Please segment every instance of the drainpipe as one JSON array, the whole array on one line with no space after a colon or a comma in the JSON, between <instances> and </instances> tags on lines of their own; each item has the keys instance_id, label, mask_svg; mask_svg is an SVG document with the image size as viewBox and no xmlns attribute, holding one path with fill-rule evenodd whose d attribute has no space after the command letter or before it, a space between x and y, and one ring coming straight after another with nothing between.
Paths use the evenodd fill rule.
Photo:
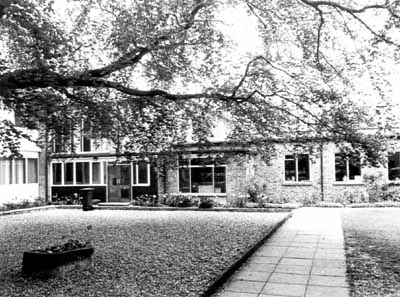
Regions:
<instances>
[{"instance_id":1,"label":"drainpipe","mask_svg":"<svg viewBox=\"0 0 400 297\"><path fill-rule=\"evenodd\" d=\"M320 146L320 177L321 197L321 201L324 201L324 169L323 156L323 143L321 143Z\"/></svg>"},{"instance_id":2,"label":"drainpipe","mask_svg":"<svg viewBox=\"0 0 400 297\"><path fill-rule=\"evenodd\" d=\"M49 202L49 191L48 171L49 162L48 155L48 130L46 126L45 128L45 142L44 155L44 159L45 167L44 165L45 183L45 198L46 202Z\"/></svg>"}]
</instances>

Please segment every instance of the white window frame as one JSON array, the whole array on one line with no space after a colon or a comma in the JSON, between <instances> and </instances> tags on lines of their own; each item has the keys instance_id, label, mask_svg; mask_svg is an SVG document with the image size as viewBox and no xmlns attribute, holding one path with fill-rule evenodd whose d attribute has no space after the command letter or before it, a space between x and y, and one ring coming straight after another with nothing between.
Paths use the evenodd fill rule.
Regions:
<instances>
[{"instance_id":1,"label":"white window frame","mask_svg":"<svg viewBox=\"0 0 400 297\"><path fill-rule=\"evenodd\" d=\"M357 182L361 183L363 182L355 179L350 179L350 168L349 164L350 162L349 157L345 156L344 160L346 165L346 173L345 177L346 179L342 181L337 181L336 178L336 155L340 154L342 153L335 153L334 156L335 166L334 170L335 176L334 181L335 179L335 183L357 183ZM359 156L360 158L360 176L362 176L361 171L362 171L361 160L361 156Z\"/></svg>"},{"instance_id":2,"label":"white window frame","mask_svg":"<svg viewBox=\"0 0 400 297\"><path fill-rule=\"evenodd\" d=\"M311 171L310 154L306 154L302 153L300 154L285 154L284 157L284 170L283 174L284 182L287 183L310 183L311 181ZM299 181L298 178L299 174L298 167L298 156L300 155L307 155L308 157L308 173L309 177L308 180L303 180ZM295 180L286 180L286 156L290 156L292 155L294 157L295 167Z\"/></svg>"},{"instance_id":3,"label":"white window frame","mask_svg":"<svg viewBox=\"0 0 400 297\"><path fill-rule=\"evenodd\" d=\"M181 165L179 164L179 160L177 160L178 166L177 175L178 187L178 191L180 194L195 195L203 196L207 195L218 196L226 196L226 164L218 165L220 166L215 166L215 164L207 165L192 165L191 163L192 159L199 159L201 158L195 156L193 157L187 158L187 159L189 163L188 165ZM214 191L215 189L215 167L224 167L225 169L225 192L218 193L216 192L203 192L205 193L192 192L192 179L191 168L203 168L205 167L211 167L212 169L212 184ZM179 183L180 185L179 170L181 168L189 168L189 186L190 192L181 192L180 190ZM204 157L205 160L208 157Z\"/></svg>"},{"instance_id":4,"label":"white window frame","mask_svg":"<svg viewBox=\"0 0 400 297\"><path fill-rule=\"evenodd\" d=\"M63 186L67 187L76 186L106 186L106 181L104 181L104 170L103 161L105 160L77 160L54 161L53 160L50 164L50 176L51 186ZM89 183L81 183L77 184L76 181L76 164L77 162L82 163L89 163ZM53 184L53 174L52 167L54 163L61 163L61 172L62 180L61 184ZM66 184L65 181L65 164L68 163L73 163L73 182L70 184ZM92 173L93 175L92 168L92 163L100 163L100 179L101 183L97 183L95 184L92 182L93 178Z\"/></svg>"},{"instance_id":5,"label":"white window frame","mask_svg":"<svg viewBox=\"0 0 400 297\"><path fill-rule=\"evenodd\" d=\"M147 163L147 183L139 183L139 164L137 163L132 163L131 166L131 178L132 186L150 186L151 181L150 180L150 163ZM134 180L134 177L136 177L136 180ZM134 175L134 171L135 169L135 173Z\"/></svg>"}]
</instances>

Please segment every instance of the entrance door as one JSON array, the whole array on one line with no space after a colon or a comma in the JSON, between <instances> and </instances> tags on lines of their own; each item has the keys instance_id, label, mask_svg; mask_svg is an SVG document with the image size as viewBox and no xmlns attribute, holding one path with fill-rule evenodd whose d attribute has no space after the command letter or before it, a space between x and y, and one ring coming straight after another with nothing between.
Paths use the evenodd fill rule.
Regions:
<instances>
[{"instance_id":1,"label":"entrance door","mask_svg":"<svg viewBox=\"0 0 400 297\"><path fill-rule=\"evenodd\" d=\"M131 165L108 165L108 202L129 202L131 198Z\"/></svg>"}]
</instances>

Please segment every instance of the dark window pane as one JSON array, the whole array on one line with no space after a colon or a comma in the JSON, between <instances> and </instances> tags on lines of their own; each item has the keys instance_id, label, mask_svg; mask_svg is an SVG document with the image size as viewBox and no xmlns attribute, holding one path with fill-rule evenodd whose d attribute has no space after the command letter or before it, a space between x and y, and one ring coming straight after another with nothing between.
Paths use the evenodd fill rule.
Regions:
<instances>
[{"instance_id":1,"label":"dark window pane","mask_svg":"<svg viewBox=\"0 0 400 297\"><path fill-rule=\"evenodd\" d=\"M226 191L226 180L225 167L215 167L214 172L214 192L217 193L225 193Z\"/></svg>"},{"instance_id":2,"label":"dark window pane","mask_svg":"<svg viewBox=\"0 0 400 297\"><path fill-rule=\"evenodd\" d=\"M285 180L288 181L296 181L295 162L295 160L294 155L286 155L285 158Z\"/></svg>"},{"instance_id":3,"label":"dark window pane","mask_svg":"<svg viewBox=\"0 0 400 297\"><path fill-rule=\"evenodd\" d=\"M73 184L73 163L69 162L64 164L64 183L67 184Z\"/></svg>"},{"instance_id":4,"label":"dark window pane","mask_svg":"<svg viewBox=\"0 0 400 297\"><path fill-rule=\"evenodd\" d=\"M82 151L85 152L90 152L91 150L91 141L90 137L86 136L83 136L82 139L83 144L82 147Z\"/></svg>"},{"instance_id":5,"label":"dark window pane","mask_svg":"<svg viewBox=\"0 0 400 297\"><path fill-rule=\"evenodd\" d=\"M29 158L28 161L28 183L38 183L38 159L33 158Z\"/></svg>"},{"instance_id":6,"label":"dark window pane","mask_svg":"<svg viewBox=\"0 0 400 297\"><path fill-rule=\"evenodd\" d=\"M74 165L76 165L76 183L79 184L89 184L89 162L78 162Z\"/></svg>"},{"instance_id":7,"label":"dark window pane","mask_svg":"<svg viewBox=\"0 0 400 297\"><path fill-rule=\"evenodd\" d=\"M120 184L123 185L130 185L131 183L131 166L127 165L121 165L120 168ZM129 198L129 195L128 196Z\"/></svg>"},{"instance_id":8,"label":"dark window pane","mask_svg":"<svg viewBox=\"0 0 400 297\"><path fill-rule=\"evenodd\" d=\"M182 167L184 168L179 168L179 191L182 192L190 192L190 179L189 181L190 176L189 173L190 169L186 167Z\"/></svg>"},{"instance_id":9,"label":"dark window pane","mask_svg":"<svg viewBox=\"0 0 400 297\"><path fill-rule=\"evenodd\" d=\"M52 166L52 171L53 183L54 185L58 185L61 184L61 176L62 164L60 163L53 163Z\"/></svg>"},{"instance_id":10,"label":"dark window pane","mask_svg":"<svg viewBox=\"0 0 400 297\"><path fill-rule=\"evenodd\" d=\"M298 168L298 181L308 181L310 180L309 167L309 156L306 154L302 154L297 156Z\"/></svg>"},{"instance_id":11,"label":"dark window pane","mask_svg":"<svg viewBox=\"0 0 400 297\"><path fill-rule=\"evenodd\" d=\"M396 180L400 179L400 152L395 152L397 153L391 154L388 157L388 170L389 180Z\"/></svg>"},{"instance_id":12,"label":"dark window pane","mask_svg":"<svg viewBox=\"0 0 400 297\"><path fill-rule=\"evenodd\" d=\"M107 162L103 162L103 183L106 184L107 182Z\"/></svg>"},{"instance_id":13,"label":"dark window pane","mask_svg":"<svg viewBox=\"0 0 400 297\"><path fill-rule=\"evenodd\" d=\"M213 192L213 183L212 168L210 167L194 167L196 168L191 168L192 192L197 193L208 193Z\"/></svg>"},{"instance_id":14,"label":"dark window pane","mask_svg":"<svg viewBox=\"0 0 400 297\"><path fill-rule=\"evenodd\" d=\"M189 159L180 158L179 161L179 166L189 166Z\"/></svg>"},{"instance_id":15,"label":"dark window pane","mask_svg":"<svg viewBox=\"0 0 400 297\"><path fill-rule=\"evenodd\" d=\"M196 158L191 160L191 165L194 166L202 166L213 165L214 163L214 161L212 159L208 158Z\"/></svg>"},{"instance_id":16,"label":"dark window pane","mask_svg":"<svg viewBox=\"0 0 400 297\"><path fill-rule=\"evenodd\" d=\"M101 163L99 162L93 162L92 165L92 183L95 184L100 184L101 182L101 171L100 167Z\"/></svg>"},{"instance_id":17,"label":"dark window pane","mask_svg":"<svg viewBox=\"0 0 400 297\"><path fill-rule=\"evenodd\" d=\"M138 180L139 184L146 184L149 182L148 179L148 163L144 162L139 162L138 165Z\"/></svg>"},{"instance_id":18,"label":"dark window pane","mask_svg":"<svg viewBox=\"0 0 400 297\"><path fill-rule=\"evenodd\" d=\"M335 180L338 181L343 181L347 179L347 161L345 155L341 153L337 153L339 154L335 154Z\"/></svg>"},{"instance_id":19,"label":"dark window pane","mask_svg":"<svg viewBox=\"0 0 400 297\"><path fill-rule=\"evenodd\" d=\"M356 155L357 156L353 156L349 157L348 161L349 163L349 180L355 180L356 175L357 176L361 176L361 170L360 157Z\"/></svg>"}]
</instances>

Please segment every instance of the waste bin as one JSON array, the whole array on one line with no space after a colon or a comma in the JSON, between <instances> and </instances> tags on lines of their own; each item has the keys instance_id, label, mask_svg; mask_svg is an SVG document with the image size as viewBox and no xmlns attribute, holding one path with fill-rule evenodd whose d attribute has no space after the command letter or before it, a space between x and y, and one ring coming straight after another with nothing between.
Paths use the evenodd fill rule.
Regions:
<instances>
[{"instance_id":1,"label":"waste bin","mask_svg":"<svg viewBox=\"0 0 400 297\"><path fill-rule=\"evenodd\" d=\"M84 188L80 190L80 191L83 198L82 201L82 209L85 211L92 210L94 209L93 204L93 196L94 188Z\"/></svg>"}]
</instances>

